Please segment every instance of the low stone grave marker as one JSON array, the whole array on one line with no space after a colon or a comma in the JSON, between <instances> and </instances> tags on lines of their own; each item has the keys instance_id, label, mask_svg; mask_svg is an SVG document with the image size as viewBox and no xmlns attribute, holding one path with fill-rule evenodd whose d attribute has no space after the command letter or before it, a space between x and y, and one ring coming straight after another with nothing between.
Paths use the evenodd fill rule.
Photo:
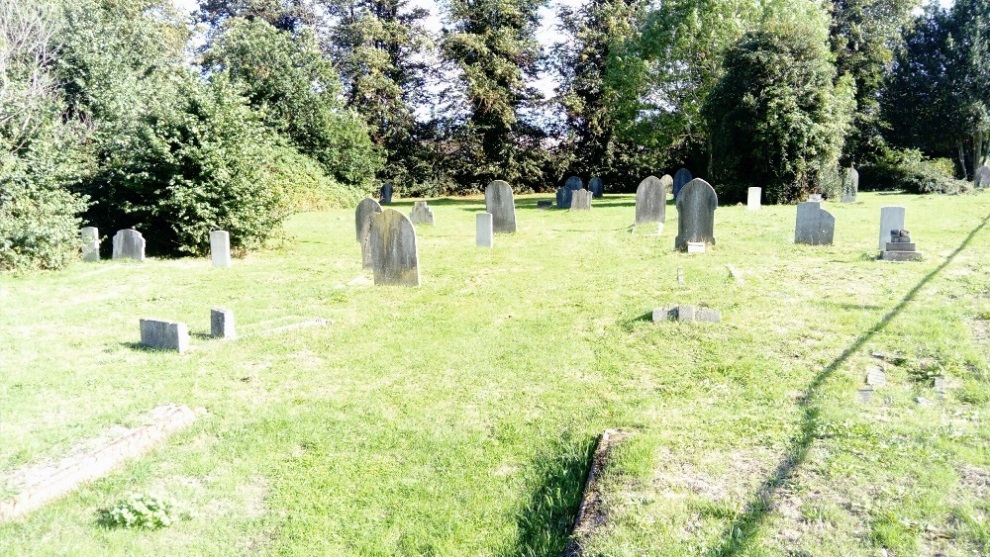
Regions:
<instances>
[{"instance_id":1,"label":"low stone grave marker","mask_svg":"<svg viewBox=\"0 0 990 557\"><path fill-rule=\"evenodd\" d=\"M867 369L866 384L872 387L881 387L886 385L886 377L884 372L881 368L874 366Z\"/></svg>"},{"instance_id":2,"label":"low stone grave marker","mask_svg":"<svg viewBox=\"0 0 990 557\"><path fill-rule=\"evenodd\" d=\"M141 345L150 348L164 350L172 350L182 353L189 348L189 338L188 327L183 323L149 319L140 319L140 327Z\"/></svg>"},{"instance_id":3,"label":"low stone grave marker","mask_svg":"<svg viewBox=\"0 0 990 557\"><path fill-rule=\"evenodd\" d=\"M220 308L211 309L211 336L215 338L234 339L236 336L234 321L234 316L231 310Z\"/></svg>"},{"instance_id":4,"label":"low stone grave marker","mask_svg":"<svg viewBox=\"0 0 990 557\"><path fill-rule=\"evenodd\" d=\"M99 249L100 243L98 229L95 227L85 227L81 229L80 234L83 245L82 250L82 260L89 262L93 262L100 261L100 254Z\"/></svg>"},{"instance_id":5,"label":"low stone grave marker","mask_svg":"<svg viewBox=\"0 0 990 557\"><path fill-rule=\"evenodd\" d=\"M493 215L489 213L480 213L476 215L476 247L492 248L494 235L493 220Z\"/></svg>"},{"instance_id":6,"label":"low stone grave marker","mask_svg":"<svg viewBox=\"0 0 990 557\"><path fill-rule=\"evenodd\" d=\"M705 308L699 308L689 305L680 305L667 308L657 308L652 311L652 322L670 321L689 322L705 322L718 323L721 319L721 315L718 311Z\"/></svg>"},{"instance_id":7,"label":"low stone grave marker","mask_svg":"<svg viewBox=\"0 0 990 557\"><path fill-rule=\"evenodd\" d=\"M420 286L420 278L415 228L410 220L404 214L392 209L384 209L382 213L374 213L371 217L370 243L375 285L389 285Z\"/></svg>"},{"instance_id":8,"label":"low stone grave marker","mask_svg":"<svg viewBox=\"0 0 990 557\"><path fill-rule=\"evenodd\" d=\"M916 250L916 245L912 242L908 230L892 230L890 233L891 241L886 244L884 251L881 252L881 259L888 261L913 261L920 260L923 254Z\"/></svg>"},{"instance_id":9,"label":"low stone grave marker","mask_svg":"<svg viewBox=\"0 0 990 557\"><path fill-rule=\"evenodd\" d=\"M795 230L795 244L828 245L833 244L835 224L835 219L829 212L821 209L821 202L806 202L798 204L797 208Z\"/></svg>"},{"instance_id":10,"label":"low stone grave marker","mask_svg":"<svg viewBox=\"0 0 990 557\"><path fill-rule=\"evenodd\" d=\"M541 210L550 209L553 205L554 202L551 200L537 200L536 208Z\"/></svg>"},{"instance_id":11,"label":"low stone grave marker","mask_svg":"<svg viewBox=\"0 0 990 557\"><path fill-rule=\"evenodd\" d=\"M113 244L112 259L116 260L121 259L131 259L137 261L145 261L145 240L139 231L132 229L124 229L117 232L113 238Z\"/></svg>"},{"instance_id":12,"label":"low stone grave marker","mask_svg":"<svg viewBox=\"0 0 990 557\"><path fill-rule=\"evenodd\" d=\"M218 230L210 232L211 257L213 267L231 267L231 257L229 233L227 231Z\"/></svg>"}]
</instances>

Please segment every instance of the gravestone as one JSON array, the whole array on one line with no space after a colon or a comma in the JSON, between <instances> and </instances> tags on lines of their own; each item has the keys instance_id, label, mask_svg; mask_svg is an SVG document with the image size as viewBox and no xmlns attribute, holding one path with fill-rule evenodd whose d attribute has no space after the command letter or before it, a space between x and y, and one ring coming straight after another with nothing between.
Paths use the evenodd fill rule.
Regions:
<instances>
[{"instance_id":1,"label":"gravestone","mask_svg":"<svg viewBox=\"0 0 990 557\"><path fill-rule=\"evenodd\" d=\"M358 205L355 212L356 237L361 246L362 260L362 268L371 268L372 263L369 243L369 239L371 220L371 214L382 213L382 208L378 202L370 198L364 198Z\"/></svg>"},{"instance_id":2,"label":"gravestone","mask_svg":"<svg viewBox=\"0 0 990 557\"><path fill-rule=\"evenodd\" d=\"M537 210L538 209L544 210L549 209L554 205L554 201L550 200L538 200L536 206Z\"/></svg>"},{"instance_id":3,"label":"gravestone","mask_svg":"<svg viewBox=\"0 0 990 557\"><path fill-rule=\"evenodd\" d=\"M975 188L980 189L990 187L990 166L982 165L976 172L974 176L974 184Z\"/></svg>"},{"instance_id":4,"label":"gravestone","mask_svg":"<svg viewBox=\"0 0 990 557\"><path fill-rule=\"evenodd\" d=\"M562 187L556 191L556 202L557 208L561 209L570 207L571 199L573 191L566 187Z\"/></svg>"},{"instance_id":5,"label":"gravestone","mask_svg":"<svg viewBox=\"0 0 990 557\"><path fill-rule=\"evenodd\" d=\"M905 221L905 208L898 206L887 206L881 208L879 242L879 251L885 250L887 243L891 241L890 231L904 229Z\"/></svg>"},{"instance_id":6,"label":"gravestone","mask_svg":"<svg viewBox=\"0 0 990 557\"><path fill-rule=\"evenodd\" d=\"M592 194L590 191L581 189L573 192L570 207L570 211L591 210Z\"/></svg>"},{"instance_id":7,"label":"gravestone","mask_svg":"<svg viewBox=\"0 0 990 557\"><path fill-rule=\"evenodd\" d=\"M392 202L393 192L393 186L388 182L383 182L380 192L380 204L389 204Z\"/></svg>"},{"instance_id":8,"label":"gravestone","mask_svg":"<svg viewBox=\"0 0 990 557\"><path fill-rule=\"evenodd\" d=\"M187 326L182 323L148 319L140 319L140 334L141 338L140 345L161 350L173 350L181 353L188 349L189 343L189 335Z\"/></svg>"},{"instance_id":9,"label":"gravestone","mask_svg":"<svg viewBox=\"0 0 990 557\"><path fill-rule=\"evenodd\" d=\"M236 337L233 311L221 308L211 309L211 336L215 338L234 339Z\"/></svg>"},{"instance_id":10,"label":"gravestone","mask_svg":"<svg viewBox=\"0 0 990 557\"><path fill-rule=\"evenodd\" d=\"M494 218L492 214L488 213L480 213L476 215L476 247L493 248L494 224Z\"/></svg>"},{"instance_id":11,"label":"gravestone","mask_svg":"<svg viewBox=\"0 0 990 557\"><path fill-rule=\"evenodd\" d=\"M228 232L219 230L210 232L211 257L213 267L231 267L231 262L230 241Z\"/></svg>"},{"instance_id":12,"label":"gravestone","mask_svg":"<svg viewBox=\"0 0 990 557\"><path fill-rule=\"evenodd\" d=\"M840 200L843 203L851 203L855 202L858 193L859 179L858 171L855 168L851 167L843 170L842 177L842 194Z\"/></svg>"},{"instance_id":13,"label":"gravestone","mask_svg":"<svg viewBox=\"0 0 990 557\"><path fill-rule=\"evenodd\" d=\"M570 176L565 182L564 187L572 191L582 190L584 187L583 181L577 176Z\"/></svg>"},{"instance_id":14,"label":"gravestone","mask_svg":"<svg viewBox=\"0 0 990 557\"><path fill-rule=\"evenodd\" d=\"M404 214L392 209L385 209L380 213L371 214L370 243L374 283L378 285L392 285L419 286L420 280L415 229L411 221Z\"/></svg>"},{"instance_id":15,"label":"gravestone","mask_svg":"<svg viewBox=\"0 0 990 557\"><path fill-rule=\"evenodd\" d=\"M691 181L693 177L690 171L685 168L680 168L675 174L673 178L673 196L676 198L684 186Z\"/></svg>"},{"instance_id":16,"label":"gravestone","mask_svg":"<svg viewBox=\"0 0 990 557\"><path fill-rule=\"evenodd\" d=\"M703 322L718 323L721 319L721 315L719 311L687 305L681 305L668 308L657 308L652 311L652 322L668 321L691 322Z\"/></svg>"},{"instance_id":17,"label":"gravestone","mask_svg":"<svg viewBox=\"0 0 990 557\"><path fill-rule=\"evenodd\" d=\"M132 259L138 261L144 261L145 257L145 241L142 235L137 231L133 229L124 229L117 232L113 238L112 242L113 244L112 259Z\"/></svg>"},{"instance_id":18,"label":"gravestone","mask_svg":"<svg viewBox=\"0 0 990 557\"><path fill-rule=\"evenodd\" d=\"M866 384L875 387L882 387L886 385L886 377L884 372L880 367L873 366L868 369L866 379Z\"/></svg>"},{"instance_id":19,"label":"gravestone","mask_svg":"<svg viewBox=\"0 0 990 557\"><path fill-rule=\"evenodd\" d=\"M678 212L678 234L675 240L675 248L681 251L688 251L688 242L697 243L714 244L714 213L718 205L717 195L712 186L702 179L693 179L683 187L676 199L675 205Z\"/></svg>"},{"instance_id":20,"label":"gravestone","mask_svg":"<svg viewBox=\"0 0 990 557\"><path fill-rule=\"evenodd\" d=\"M414 224L434 225L434 216L432 211L428 206L427 202L423 201L416 201L408 219Z\"/></svg>"},{"instance_id":21,"label":"gravestone","mask_svg":"<svg viewBox=\"0 0 990 557\"><path fill-rule=\"evenodd\" d=\"M915 261L922 259L922 253L916 250L916 245L911 241L909 231L900 229L890 231L891 241L886 244L884 249L881 253L881 259L888 261Z\"/></svg>"},{"instance_id":22,"label":"gravestone","mask_svg":"<svg viewBox=\"0 0 990 557\"><path fill-rule=\"evenodd\" d=\"M824 201L822 194L809 194L807 201L808 202L819 202L819 203Z\"/></svg>"},{"instance_id":23,"label":"gravestone","mask_svg":"<svg viewBox=\"0 0 990 557\"><path fill-rule=\"evenodd\" d=\"M516 220L513 195L512 190L508 183L501 180L496 180L489 184L485 190L486 212L491 214L493 221L493 229L495 233L516 233Z\"/></svg>"},{"instance_id":24,"label":"gravestone","mask_svg":"<svg viewBox=\"0 0 990 557\"><path fill-rule=\"evenodd\" d=\"M649 176L640 183L636 192L635 224L637 228L646 225L657 224L658 233L662 233L662 225L665 221L667 189L673 182L669 175L664 175L663 179L653 176Z\"/></svg>"},{"instance_id":25,"label":"gravestone","mask_svg":"<svg viewBox=\"0 0 990 557\"><path fill-rule=\"evenodd\" d=\"M594 198L602 198L604 193L604 185L602 180L598 177L593 177L590 181L588 185L588 189L592 192Z\"/></svg>"},{"instance_id":26,"label":"gravestone","mask_svg":"<svg viewBox=\"0 0 990 557\"><path fill-rule=\"evenodd\" d=\"M762 187L749 187L747 197L747 209L751 211L758 211L761 207Z\"/></svg>"},{"instance_id":27,"label":"gravestone","mask_svg":"<svg viewBox=\"0 0 990 557\"><path fill-rule=\"evenodd\" d=\"M834 216L822 209L820 202L804 202L798 204L795 229L795 243L811 245L829 245L833 243L835 222Z\"/></svg>"},{"instance_id":28,"label":"gravestone","mask_svg":"<svg viewBox=\"0 0 990 557\"><path fill-rule=\"evenodd\" d=\"M89 262L100 261L99 244L100 244L98 230L96 227L85 227L81 229L80 234L83 245L82 250L82 260Z\"/></svg>"}]
</instances>

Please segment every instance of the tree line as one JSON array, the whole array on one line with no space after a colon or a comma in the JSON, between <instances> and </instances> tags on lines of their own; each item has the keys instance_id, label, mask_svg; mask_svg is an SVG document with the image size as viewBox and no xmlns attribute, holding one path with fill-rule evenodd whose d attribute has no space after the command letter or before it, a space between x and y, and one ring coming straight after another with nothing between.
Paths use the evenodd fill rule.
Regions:
<instances>
[{"instance_id":1,"label":"tree line","mask_svg":"<svg viewBox=\"0 0 990 557\"><path fill-rule=\"evenodd\" d=\"M282 221L294 211L351 204L386 181L405 196L478 192L493 179L508 180L519 192L555 189L569 175L602 177L609 191L632 191L643 177L684 166L709 179L725 201L742 200L749 186L763 187L769 202L792 202L814 192L835 194L843 167L857 166L864 187L925 192L963 192L990 154L990 6L983 0L957 0L950 9L903 0L590 0L581 7L558 9L562 41L547 47L537 37L547 0L446 0L440 4L441 32L428 30L429 13L405 0L200 0L193 25L167 0L0 0L0 269L59 268L74 256L80 224L97 225L104 234L129 226L147 232L149 254L198 254L207 251L210 229L227 229L237 249L253 249L276 234ZM533 83L550 75L558 86L548 98Z\"/></svg>"}]
</instances>

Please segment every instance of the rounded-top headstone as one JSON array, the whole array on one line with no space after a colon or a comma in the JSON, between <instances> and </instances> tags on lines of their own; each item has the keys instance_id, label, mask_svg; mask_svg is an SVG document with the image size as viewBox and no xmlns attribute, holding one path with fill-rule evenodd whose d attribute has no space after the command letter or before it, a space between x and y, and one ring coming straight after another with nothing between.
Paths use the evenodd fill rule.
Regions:
<instances>
[{"instance_id":1,"label":"rounded-top headstone","mask_svg":"<svg viewBox=\"0 0 990 557\"><path fill-rule=\"evenodd\" d=\"M513 194L510 186L507 182L500 180L495 180L486 187L485 192L486 212L492 214L494 233L516 233L516 221Z\"/></svg>"},{"instance_id":2,"label":"rounded-top headstone","mask_svg":"<svg viewBox=\"0 0 990 557\"><path fill-rule=\"evenodd\" d=\"M675 174L673 178L673 196L676 198L683 187L692 180L693 176L689 170L685 168L680 168Z\"/></svg>"},{"instance_id":3,"label":"rounded-top headstone","mask_svg":"<svg viewBox=\"0 0 990 557\"><path fill-rule=\"evenodd\" d=\"M371 198L366 198L360 201L355 211L356 241L361 242L366 238L370 225L370 214L383 212L379 202Z\"/></svg>"},{"instance_id":4,"label":"rounded-top headstone","mask_svg":"<svg viewBox=\"0 0 990 557\"><path fill-rule=\"evenodd\" d=\"M564 187L570 191L574 191L582 189L584 188L583 182L580 177L574 176L570 176L566 181Z\"/></svg>"},{"instance_id":5,"label":"rounded-top headstone","mask_svg":"<svg viewBox=\"0 0 990 557\"><path fill-rule=\"evenodd\" d=\"M678 211L678 235L675 240L675 248L686 252L688 243L697 243L714 244L714 212L717 208L718 202L717 194L712 186L704 180L697 178L687 183L682 189L676 199L676 207Z\"/></svg>"},{"instance_id":6,"label":"rounded-top headstone","mask_svg":"<svg viewBox=\"0 0 990 557\"><path fill-rule=\"evenodd\" d=\"M380 199L382 204L389 204L392 202L393 192L394 192L393 187L389 182L383 182L380 192Z\"/></svg>"},{"instance_id":7,"label":"rounded-top headstone","mask_svg":"<svg viewBox=\"0 0 990 557\"><path fill-rule=\"evenodd\" d=\"M589 182L588 187L589 191L591 191L594 198L602 198L604 194L604 186L603 182L601 178L596 176L592 178Z\"/></svg>"},{"instance_id":8,"label":"rounded-top headstone","mask_svg":"<svg viewBox=\"0 0 990 557\"><path fill-rule=\"evenodd\" d=\"M635 225L650 223L665 223L666 196L667 189L672 183L672 178L666 174L662 179L651 175L642 181L639 185L636 192L636 212Z\"/></svg>"},{"instance_id":9,"label":"rounded-top headstone","mask_svg":"<svg viewBox=\"0 0 990 557\"><path fill-rule=\"evenodd\" d=\"M420 282L415 228L409 218L398 211L391 209L385 209L380 213L371 214L370 244L375 285L394 285L419 286Z\"/></svg>"},{"instance_id":10,"label":"rounded-top headstone","mask_svg":"<svg viewBox=\"0 0 990 557\"><path fill-rule=\"evenodd\" d=\"M132 259L138 261L144 261L145 257L145 249L146 243L141 233L133 229L122 229L117 232L113 238L112 243L113 248L112 253L112 259Z\"/></svg>"}]
</instances>

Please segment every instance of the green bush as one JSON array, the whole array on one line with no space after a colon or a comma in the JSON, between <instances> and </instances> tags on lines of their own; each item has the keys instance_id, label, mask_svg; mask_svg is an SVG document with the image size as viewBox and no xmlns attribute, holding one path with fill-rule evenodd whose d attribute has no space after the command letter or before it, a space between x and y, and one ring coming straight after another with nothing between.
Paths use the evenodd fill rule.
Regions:
<instances>
[{"instance_id":1,"label":"green bush","mask_svg":"<svg viewBox=\"0 0 990 557\"><path fill-rule=\"evenodd\" d=\"M921 194L955 194L969 192L973 184L955 179L953 162L947 159L927 159L917 150L888 150L874 162L860 167L860 190L868 191L885 190L902 190L908 193Z\"/></svg>"},{"instance_id":2,"label":"green bush","mask_svg":"<svg viewBox=\"0 0 990 557\"><path fill-rule=\"evenodd\" d=\"M127 500L121 501L109 508L98 510L98 523L104 527L113 528L118 527L156 529L167 527L180 520L191 518L191 513L180 506L175 500L140 494L130 496Z\"/></svg>"}]
</instances>

